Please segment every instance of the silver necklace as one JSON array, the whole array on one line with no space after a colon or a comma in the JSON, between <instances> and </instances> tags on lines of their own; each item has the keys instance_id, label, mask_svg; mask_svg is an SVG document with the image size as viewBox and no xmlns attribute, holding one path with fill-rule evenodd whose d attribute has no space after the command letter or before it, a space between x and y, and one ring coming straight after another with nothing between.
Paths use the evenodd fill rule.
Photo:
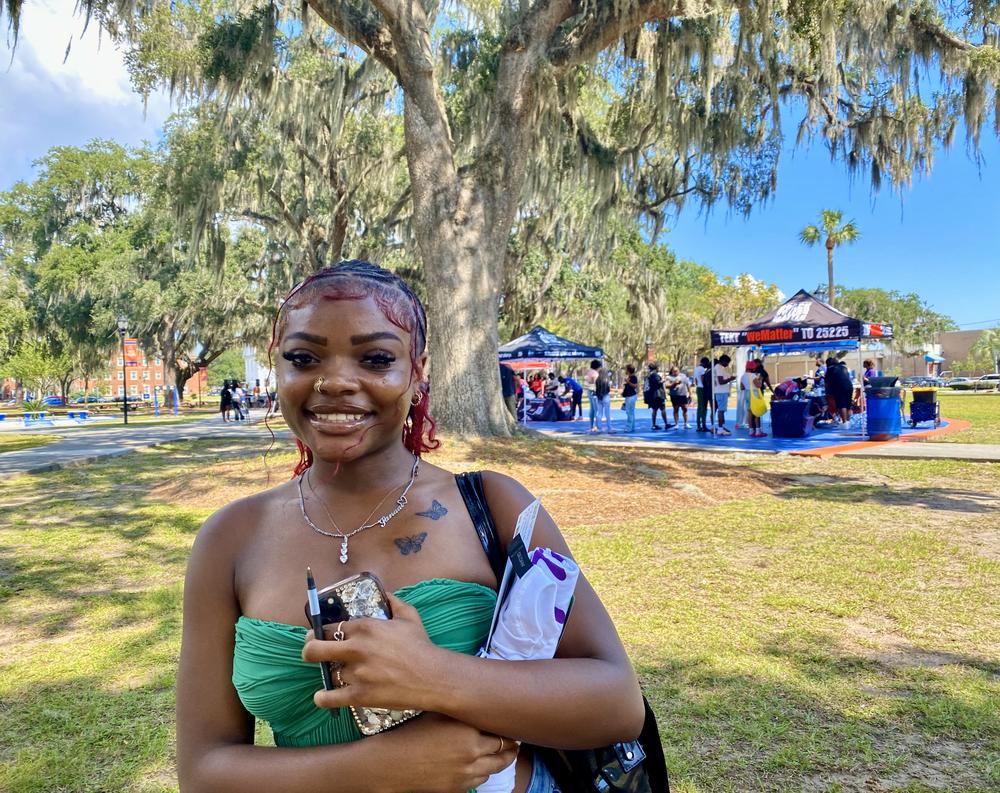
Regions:
<instances>
[{"instance_id":1,"label":"silver necklace","mask_svg":"<svg viewBox=\"0 0 1000 793\"><path fill-rule=\"evenodd\" d=\"M340 554L339 558L342 564L346 564L348 560L348 539L367 529L377 526L383 527L404 509L408 502L406 496L414 484L420 462L420 458L414 455L414 461L409 480L402 493L396 501L396 505L392 510L371 522L367 522L347 533L342 532L330 516L332 522L337 531L333 532L327 531L317 526L309 517L306 511L305 502L302 486L302 480L306 472L297 477L297 483L301 513L306 524L319 534L341 540Z\"/></svg>"}]
</instances>

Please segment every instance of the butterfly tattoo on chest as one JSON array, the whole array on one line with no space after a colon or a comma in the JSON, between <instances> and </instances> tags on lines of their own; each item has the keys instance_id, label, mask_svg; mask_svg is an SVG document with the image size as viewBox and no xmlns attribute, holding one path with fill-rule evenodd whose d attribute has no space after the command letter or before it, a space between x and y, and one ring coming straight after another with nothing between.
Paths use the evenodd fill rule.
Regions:
<instances>
[{"instance_id":1,"label":"butterfly tattoo on chest","mask_svg":"<svg viewBox=\"0 0 1000 793\"><path fill-rule=\"evenodd\" d=\"M443 506L440 502L435 499L432 502L432 506L426 511L417 512L416 515L422 517L426 517L436 521L448 513L447 508Z\"/></svg>"},{"instance_id":2,"label":"butterfly tattoo on chest","mask_svg":"<svg viewBox=\"0 0 1000 793\"><path fill-rule=\"evenodd\" d=\"M422 548L422 546L428 535L426 531L418 534L406 537L395 538L394 542L399 549L402 555L408 555L411 553L419 553Z\"/></svg>"}]
</instances>

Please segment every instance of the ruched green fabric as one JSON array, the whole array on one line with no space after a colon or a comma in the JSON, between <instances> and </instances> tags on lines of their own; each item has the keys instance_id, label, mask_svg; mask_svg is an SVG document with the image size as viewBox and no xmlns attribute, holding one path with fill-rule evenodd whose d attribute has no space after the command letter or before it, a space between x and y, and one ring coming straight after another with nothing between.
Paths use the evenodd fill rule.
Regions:
<instances>
[{"instance_id":1,"label":"ruched green fabric","mask_svg":"<svg viewBox=\"0 0 1000 793\"><path fill-rule=\"evenodd\" d=\"M235 644L232 681L241 700L248 712L270 723L277 746L302 747L350 742L362 737L348 709L329 710L316 708L312 696L322 685L318 665L302 662L301 653L307 631L304 627L260 620L241 616L235 626ZM476 654L487 635L496 600L496 592L480 584L440 578L427 580L399 590L396 595L418 609L430 640L439 646L466 654Z\"/></svg>"}]
</instances>

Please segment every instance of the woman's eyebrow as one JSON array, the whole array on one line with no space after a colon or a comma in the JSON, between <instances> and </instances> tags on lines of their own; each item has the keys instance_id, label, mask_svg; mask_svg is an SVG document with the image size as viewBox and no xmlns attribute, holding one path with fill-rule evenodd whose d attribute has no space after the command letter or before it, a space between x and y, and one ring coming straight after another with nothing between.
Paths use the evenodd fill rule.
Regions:
<instances>
[{"instance_id":1,"label":"woman's eyebrow","mask_svg":"<svg viewBox=\"0 0 1000 793\"><path fill-rule=\"evenodd\" d=\"M351 336L350 341L352 345L359 345L380 340L393 340L402 343L400 337L393 333L385 331L368 334Z\"/></svg>"},{"instance_id":2,"label":"woman's eyebrow","mask_svg":"<svg viewBox=\"0 0 1000 793\"><path fill-rule=\"evenodd\" d=\"M294 332L285 337L286 340L301 340L313 343L322 346L327 346L329 340L324 336L320 336L300 331L298 332Z\"/></svg>"}]
</instances>

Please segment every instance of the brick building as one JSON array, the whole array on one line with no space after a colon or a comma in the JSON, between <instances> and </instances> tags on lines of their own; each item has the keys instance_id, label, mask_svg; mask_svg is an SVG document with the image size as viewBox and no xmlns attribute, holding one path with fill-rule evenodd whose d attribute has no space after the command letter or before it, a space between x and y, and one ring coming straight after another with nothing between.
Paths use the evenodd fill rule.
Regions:
<instances>
[{"instance_id":1,"label":"brick building","mask_svg":"<svg viewBox=\"0 0 1000 793\"><path fill-rule=\"evenodd\" d=\"M137 343L134 347L135 352L130 354L130 364L123 367L123 356L120 347L109 362L107 371L101 373L89 382L90 391L103 396L120 397L126 393L130 396L151 399L154 392L163 393L173 387L174 383L169 377L164 363L160 357L148 355ZM185 397L207 396L207 371L203 370L185 382ZM86 381L79 379L74 381L70 389L71 392L84 391Z\"/></svg>"},{"instance_id":2,"label":"brick building","mask_svg":"<svg viewBox=\"0 0 1000 793\"><path fill-rule=\"evenodd\" d=\"M91 394L106 397L119 397L125 394L142 399L151 399L154 392L165 394L175 384L168 377L166 368L161 358L147 354L137 343L130 348L135 351L129 355L136 362L123 368L123 354L119 347L109 360L106 369L87 381L80 377L71 383L68 393L73 394L86 390ZM207 371L203 370L185 382L185 398L208 398ZM0 398L9 399L14 397L16 384L11 378L0 381Z\"/></svg>"}]
</instances>

